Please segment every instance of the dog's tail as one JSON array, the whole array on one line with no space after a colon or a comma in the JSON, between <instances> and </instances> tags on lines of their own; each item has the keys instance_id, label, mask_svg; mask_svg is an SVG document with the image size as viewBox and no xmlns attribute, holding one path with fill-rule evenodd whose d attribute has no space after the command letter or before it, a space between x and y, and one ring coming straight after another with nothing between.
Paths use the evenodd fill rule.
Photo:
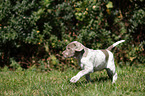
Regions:
<instances>
[{"instance_id":1,"label":"dog's tail","mask_svg":"<svg viewBox=\"0 0 145 96\"><path fill-rule=\"evenodd\" d=\"M117 45L123 42L125 42L125 40L121 40L119 41L118 41L112 45L107 48L108 51L109 49L109 51Z\"/></svg>"}]
</instances>

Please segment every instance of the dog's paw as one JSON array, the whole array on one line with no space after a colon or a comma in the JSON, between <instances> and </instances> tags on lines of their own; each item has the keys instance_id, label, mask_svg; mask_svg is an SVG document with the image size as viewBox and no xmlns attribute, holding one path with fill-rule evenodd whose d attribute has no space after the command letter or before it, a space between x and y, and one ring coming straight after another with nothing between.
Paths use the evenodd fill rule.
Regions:
<instances>
[{"instance_id":1,"label":"dog's paw","mask_svg":"<svg viewBox=\"0 0 145 96\"><path fill-rule=\"evenodd\" d=\"M76 76L75 76L71 78L70 82L72 83L76 83L80 78Z\"/></svg>"}]
</instances>

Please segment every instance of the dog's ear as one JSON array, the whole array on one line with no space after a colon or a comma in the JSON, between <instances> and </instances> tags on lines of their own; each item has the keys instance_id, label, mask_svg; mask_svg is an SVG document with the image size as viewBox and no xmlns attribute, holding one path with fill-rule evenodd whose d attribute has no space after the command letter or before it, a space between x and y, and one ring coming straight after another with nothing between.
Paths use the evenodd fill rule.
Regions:
<instances>
[{"instance_id":1,"label":"dog's ear","mask_svg":"<svg viewBox=\"0 0 145 96\"><path fill-rule=\"evenodd\" d=\"M80 42L74 41L75 47L75 51L81 51L85 48L84 47Z\"/></svg>"},{"instance_id":2,"label":"dog's ear","mask_svg":"<svg viewBox=\"0 0 145 96\"><path fill-rule=\"evenodd\" d=\"M84 57L86 57L88 53L88 50L85 46L78 42L74 43L76 44L76 48L75 51L80 51L78 52L83 51L84 51L83 56Z\"/></svg>"},{"instance_id":3,"label":"dog's ear","mask_svg":"<svg viewBox=\"0 0 145 96\"><path fill-rule=\"evenodd\" d=\"M78 41L74 41L72 42L74 45L74 50L79 52L84 50L84 52L83 56L86 57L88 53L88 49L83 45L79 42Z\"/></svg>"}]
</instances>

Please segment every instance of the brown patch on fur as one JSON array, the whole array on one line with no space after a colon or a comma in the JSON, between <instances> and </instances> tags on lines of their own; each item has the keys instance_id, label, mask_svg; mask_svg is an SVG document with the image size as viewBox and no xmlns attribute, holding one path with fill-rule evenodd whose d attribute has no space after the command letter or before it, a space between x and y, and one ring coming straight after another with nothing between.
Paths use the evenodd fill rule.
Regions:
<instances>
[{"instance_id":1,"label":"brown patch on fur","mask_svg":"<svg viewBox=\"0 0 145 96\"><path fill-rule=\"evenodd\" d=\"M108 61L109 55L107 51L108 50L100 50L105 54L105 58L107 62Z\"/></svg>"},{"instance_id":2,"label":"brown patch on fur","mask_svg":"<svg viewBox=\"0 0 145 96\"><path fill-rule=\"evenodd\" d=\"M106 49L110 51L114 46L112 45L108 47L108 48Z\"/></svg>"}]
</instances>

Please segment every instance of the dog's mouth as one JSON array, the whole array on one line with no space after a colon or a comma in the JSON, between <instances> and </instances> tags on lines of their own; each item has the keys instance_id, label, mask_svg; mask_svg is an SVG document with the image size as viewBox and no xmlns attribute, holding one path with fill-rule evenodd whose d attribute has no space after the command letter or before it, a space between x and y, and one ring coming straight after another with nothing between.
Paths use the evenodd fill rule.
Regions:
<instances>
[{"instance_id":1,"label":"dog's mouth","mask_svg":"<svg viewBox=\"0 0 145 96\"><path fill-rule=\"evenodd\" d=\"M65 58L67 58L69 57L63 54L64 59Z\"/></svg>"},{"instance_id":2,"label":"dog's mouth","mask_svg":"<svg viewBox=\"0 0 145 96\"><path fill-rule=\"evenodd\" d=\"M71 54L67 52L63 51L62 53L64 58L70 58L74 56L74 54Z\"/></svg>"}]
</instances>

